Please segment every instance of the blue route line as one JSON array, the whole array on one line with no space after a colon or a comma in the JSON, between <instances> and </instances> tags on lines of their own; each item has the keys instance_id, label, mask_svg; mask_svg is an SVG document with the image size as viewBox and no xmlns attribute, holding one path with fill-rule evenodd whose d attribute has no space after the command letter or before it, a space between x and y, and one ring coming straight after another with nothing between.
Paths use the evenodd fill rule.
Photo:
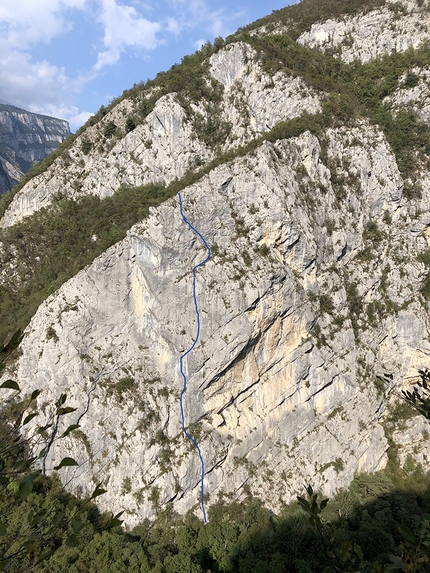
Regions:
<instances>
[{"instance_id":1,"label":"blue route line","mask_svg":"<svg viewBox=\"0 0 430 573\"><path fill-rule=\"evenodd\" d=\"M207 250L207 255L206 259L193 267L193 294L195 309L197 320L197 330L196 337L192 345L185 353L181 355L179 364L184 383L180 396L180 404L182 423L182 429L186 437L192 442L198 453L201 463L201 506L203 515L204 523L207 523L204 499L204 480L205 466L203 457L200 448L195 440L186 430L183 403L183 397L187 388L187 378L183 368L183 360L194 348L198 341L200 333L200 315L198 307L196 290L197 286L197 279L196 272L199 267L204 265L210 259L210 248L205 240L198 230L188 221L183 212L182 201L180 193L178 193L180 208L180 212L183 220L200 239L204 244Z\"/></svg>"}]
</instances>

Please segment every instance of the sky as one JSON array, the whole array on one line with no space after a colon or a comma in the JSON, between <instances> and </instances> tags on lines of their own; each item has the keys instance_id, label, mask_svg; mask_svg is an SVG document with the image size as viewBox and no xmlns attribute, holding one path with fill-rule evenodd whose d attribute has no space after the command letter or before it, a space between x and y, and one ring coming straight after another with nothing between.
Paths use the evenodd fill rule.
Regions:
<instances>
[{"instance_id":1,"label":"sky","mask_svg":"<svg viewBox=\"0 0 430 573\"><path fill-rule=\"evenodd\" d=\"M174 63L179 63L184 55L193 53L205 42L220 36L225 37L247 24L293 2L293 0L64 0L0 0L0 102L8 103L27 110L68 120L72 131L76 131L101 105L105 105L135 84L153 78L159 71L168 70Z\"/></svg>"}]
</instances>

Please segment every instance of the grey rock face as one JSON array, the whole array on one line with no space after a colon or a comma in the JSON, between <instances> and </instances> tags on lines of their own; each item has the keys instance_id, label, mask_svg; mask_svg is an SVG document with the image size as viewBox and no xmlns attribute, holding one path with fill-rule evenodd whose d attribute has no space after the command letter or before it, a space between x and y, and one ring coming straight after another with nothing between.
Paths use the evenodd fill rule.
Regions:
<instances>
[{"instance_id":1,"label":"grey rock face","mask_svg":"<svg viewBox=\"0 0 430 573\"><path fill-rule=\"evenodd\" d=\"M232 124L232 130L229 138L230 146L235 142L242 144L254 137L269 130L281 121L290 119L298 116L305 110L312 114L321 111L321 95L316 94L315 90L310 89L301 78L294 78L281 72L272 76L263 72L256 53L251 47L243 43L239 42L230 45L210 58L210 74L224 86L224 94L223 117Z\"/></svg>"},{"instance_id":2,"label":"grey rock face","mask_svg":"<svg viewBox=\"0 0 430 573\"><path fill-rule=\"evenodd\" d=\"M430 20L428 10L415 0L402 0L398 2L388 2L386 7L380 8L352 17L347 16L338 21L330 19L323 22L314 24L309 31L302 34L297 42L310 47L317 47L325 51L332 50L338 51L342 60L347 63L351 62L355 59L366 62L381 55L395 51L401 52L411 48L416 48L429 39Z\"/></svg>"},{"instance_id":3,"label":"grey rock face","mask_svg":"<svg viewBox=\"0 0 430 573\"><path fill-rule=\"evenodd\" d=\"M404 197L404 184L393 153L378 125L352 118L347 126L322 129L319 138L307 131L298 137L262 144L246 155L217 166L181 193L186 217L199 230L211 248L211 259L197 271L197 294L201 319L200 341L184 361L189 384L184 399L185 425L198 442L205 461L205 487L210 503L225 493L237 500L251 492L275 510L301 493L305 482L329 495L350 483L355 473L376 471L387 465L388 436L398 444L401 465L417 462L430 469L428 424L415 417L388 434L386 420L395 392L429 363L429 303L422 291L430 271L421 260L430 247L430 177L426 169L416 174L421 197ZM80 466L60 469L60 479L74 491L88 493L101 481L108 493L97 501L104 510L122 511L130 528L170 502L178 512L199 511L201 463L182 431L179 398L183 383L178 360L195 339L197 326L193 295L193 267L206 257L206 248L181 218L176 197L153 209L149 218L130 229L125 239L111 248L47 299L39 308L26 331L17 361L4 376L16 378L25 394L39 387L38 416L29 424L45 424L61 392L75 411L60 421L58 436L72 423L81 426L65 438L55 440L42 462L48 472L66 455L75 458ZM127 117L135 112L135 102L125 99L102 120L77 138L68 155L26 185L16 197L1 222L6 227L48 204L60 188L71 197L92 193L104 198L114 193L123 182L135 185L178 178L197 165L206 165L216 156L190 116L189 109L204 121L209 112L203 103L187 103L173 93L160 97L142 124L125 135ZM319 112L323 95L283 72L268 78L251 47L236 41L206 61L207 78L224 86L219 121L232 127L215 152L229 151L303 111ZM317 23L300 41L324 49L339 46L342 59L366 59L422 42L419 5L409 1L399 24L389 7L342 20ZM411 104L427 120L428 71L419 69L412 88L403 77L390 104L399 109ZM111 121L124 136L100 147L101 135ZM381 387L376 374L393 373L392 388ZM381 22L394 26L397 35L376 34ZM93 144L90 153L83 153L84 141Z\"/></svg>"},{"instance_id":4,"label":"grey rock face","mask_svg":"<svg viewBox=\"0 0 430 573\"><path fill-rule=\"evenodd\" d=\"M384 101L389 102L396 111L407 108L413 109L418 115L422 121L430 124L430 68L413 68L406 74L404 74L399 83L398 89L391 97L387 97ZM410 83L413 85L408 85Z\"/></svg>"},{"instance_id":5,"label":"grey rock face","mask_svg":"<svg viewBox=\"0 0 430 573\"><path fill-rule=\"evenodd\" d=\"M368 374L380 369L396 372L395 383L424 364L429 351L427 313L411 294L418 291L423 271L420 262L409 266L400 280L399 255L423 248L417 232L424 224L412 217L401 193L401 181L392 155L381 132L363 123L354 128L330 129L323 161L320 141L310 133L274 144L264 143L254 154L219 167L182 193L185 214L210 244L213 256L198 272L198 297L201 316L201 340L185 362L189 385L184 400L186 423L199 442L206 463L205 487L211 501L224 492L240 498L249 490L274 509L293 498L307 482L329 494L350 482L357 471L375 471L385 466L387 443L382 425L385 404ZM131 229L126 239L105 253L43 303L27 329L15 374L26 393L41 387L38 423L42 423L61 391L68 395L68 405L78 408L58 431L79 420L80 430L54 443L45 461L48 471L66 454L80 462L79 468L61 469L60 476L74 491L88 491L102 480L109 492L99 500L102 507L115 511L126 510L126 522L131 527L169 501L181 513L197 505L200 493L200 462L181 431L179 396L182 385L178 359L195 337L196 319L192 297L192 267L207 255L201 243L181 219L176 198L153 210L149 219ZM379 312L377 320L366 324L351 311L353 297L366 308L384 308L388 296L407 305L399 312ZM385 234L375 260L362 257L369 220ZM342 169L336 159L348 160L357 185L346 187L341 201L331 181ZM389 228L384 221L387 211L395 222Z\"/></svg>"},{"instance_id":6,"label":"grey rock face","mask_svg":"<svg viewBox=\"0 0 430 573\"><path fill-rule=\"evenodd\" d=\"M120 130L125 130L126 118L136 111L137 102L125 99L107 115L100 124L89 128L78 138L70 149L67 164L59 158L47 171L29 181L15 197L1 221L0 226L7 227L51 203L53 196L60 191L71 197L89 194L105 197L113 194L122 184L141 185L157 182L169 183L176 178L181 178L189 170L206 163L214 158L214 151L208 147L178 101L175 92L159 98L154 108L141 125L106 147L100 148L103 131L108 122L114 122ZM253 137L268 130L280 121L299 116L305 109L311 113L320 110L320 97L301 80L281 73L272 78L262 72L260 65L255 60L255 53L243 43L234 43L217 53L210 61L210 74L224 86L224 99L220 121L231 122L231 127L221 150L226 151L248 142ZM193 112L205 120L208 112L203 105L192 104ZM84 140L92 142L94 151L86 155L81 151Z\"/></svg>"},{"instance_id":7,"label":"grey rock face","mask_svg":"<svg viewBox=\"0 0 430 573\"><path fill-rule=\"evenodd\" d=\"M47 155L56 149L61 142L70 134L69 126L67 121L31 113L8 105L0 104L0 194L5 193L14 186L35 161L40 161Z\"/></svg>"}]
</instances>

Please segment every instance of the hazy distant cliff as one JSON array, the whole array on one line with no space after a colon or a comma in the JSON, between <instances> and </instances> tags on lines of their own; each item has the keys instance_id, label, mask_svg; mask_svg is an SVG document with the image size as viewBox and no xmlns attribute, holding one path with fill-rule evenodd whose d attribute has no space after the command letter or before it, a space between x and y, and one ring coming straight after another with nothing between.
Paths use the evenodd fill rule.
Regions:
<instances>
[{"instance_id":1,"label":"hazy distant cliff","mask_svg":"<svg viewBox=\"0 0 430 573\"><path fill-rule=\"evenodd\" d=\"M40 161L47 155L56 149L61 142L70 134L69 125L67 121L33 113L8 105L0 104L0 194L6 193L18 182L20 178L31 166L36 161Z\"/></svg>"}]
</instances>

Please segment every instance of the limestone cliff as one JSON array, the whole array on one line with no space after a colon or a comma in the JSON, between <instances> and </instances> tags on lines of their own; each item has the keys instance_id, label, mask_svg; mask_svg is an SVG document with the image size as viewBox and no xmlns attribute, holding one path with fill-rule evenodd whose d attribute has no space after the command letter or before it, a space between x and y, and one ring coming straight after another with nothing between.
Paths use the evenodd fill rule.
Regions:
<instances>
[{"instance_id":1,"label":"limestone cliff","mask_svg":"<svg viewBox=\"0 0 430 573\"><path fill-rule=\"evenodd\" d=\"M406 53L395 79L378 96L379 123L368 103L368 114L349 105L350 85L334 84L328 73L326 85L294 70L294 61L277 70L277 59L263 52L264 44L309 57L335 70L343 53L328 56L302 45L320 36L314 30L356 23L352 41L358 58L366 41L370 60L383 50L373 19L392 12L381 5L374 10L312 24L295 40L285 36L289 18L235 37L203 60L201 90L210 89L202 99L187 100L180 90L160 94L153 85L136 99L127 96L79 135L67 152L19 191L3 218L3 252L11 253L8 263L13 269L13 243L6 245L17 222L52 202L59 190L76 201L85 194L112 195L124 184L182 180L181 195L186 216L212 249L209 261L197 270L197 292L201 322L200 340L185 362L189 385L184 397L185 423L201 448L206 470L204 480L209 503L223 495L240 498L251 492L275 509L294 498L307 482L329 494L349 484L356 472L372 472L385 467L390 438L400 445L399 464L414 459L429 469L429 424L416 416L390 434L384 421L398 390L420 369L429 365L430 235L430 179L427 168L430 152L420 138L400 144L393 136L387 117L401 129L404 115L425 135L427 127L428 70L419 58L425 47L410 38L400 45L380 39L387 52L415 46L417 51ZM198 507L201 483L199 458L182 433L179 397L182 387L178 358L194 342L196 327L192 268L206 257L206 248L181 218L175 194L127 231L126 235L42 302L26 330L19 354L5 376L16 378L26 394L40 387L35 424L43 426L61 392L67 394L67 405L77 409L61 420L56 437L72 423L80 428L50 445L42 462L49 472L65 454L77 460L80 466L60 469L60 478L74 491L88 493L101 481L108 493L99 500L101 507L124 513L130 527L170 502L179 513ZM421 22L429 16L425 6L408 2L400 15L408 25L420 10ZM138 124L136 107L152 99L153 107ZM382 387L376 375L393 373L392 388ZM203 171L191 185L184 175L199 167ZM211 133L210 122L215 116L219 132ZM342 73L354 73L355 67L344 67ZM30 266L21 274L38 272ZM106 140L97 148L100 133Z\"/></svg>"},{"instance_id":2,"label":"limestone cliff","mask_svg":"<svg viewBox=\"0 0 430 573\"><path fill-rule=\"evenodd\" d=\"M215 157L207 140L216 134L211 133L207 136L198 128L214 110L200 103L192 105L192 117L174 92L160 97L142 123L127 132L127 118L132 117L141 102L126 98L106 115L101 122L88 128L79 136L67 155L58 159L47 171L29 181L17 194L0 224L7 227L49 204L58 192L74 197L90 194L95 194L103 198L112 194L123 184L140 185L160 181L167 184L176 178L180 179L189 170L205 164ZM264 73L254 51L244 43L234 43L210 58L207 76L223 88L223 97L212 131L219 130L219 123L228 126L221 150L234 148L276 125L279 121L298 116L305 110L312 113L320 110L319 96L304 84L303 80L279 72L274 78ZM97 146L107 127L114 124L121 137L104 137L104 143ZM63 176L67 168L68 177Z\"/></svg>"},{"instance_id":3,"label":"limestone cliff","mask_svg":"<svg viewBox=\"0 0 430 573\"><path fill-rule=\"evenodd\" d=\"M56 149L70 134L69 126L67 121L32 113L6 104L0 104L0 194L5 193L18 183L23 174L29 169L34 162L40 161L47 155Z\"/></svg>"}]
</instances>

